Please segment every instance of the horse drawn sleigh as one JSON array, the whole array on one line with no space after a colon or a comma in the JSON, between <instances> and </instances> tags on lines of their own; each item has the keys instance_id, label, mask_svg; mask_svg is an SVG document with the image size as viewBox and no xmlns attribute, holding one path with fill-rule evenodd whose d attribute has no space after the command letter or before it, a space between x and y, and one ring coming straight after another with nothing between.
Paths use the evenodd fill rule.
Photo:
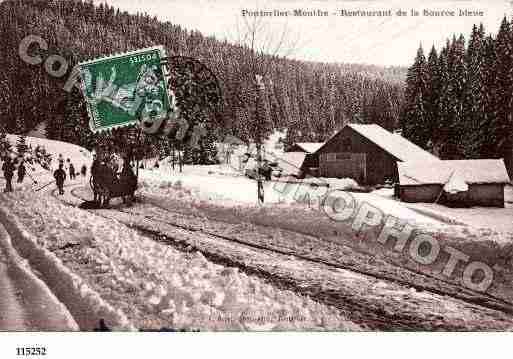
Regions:
<instances>
[{"instance_id":1,"label":"horse drawn sleigh","mask_svg":"<svg viewBox=\"0 0 513 359\"><path fill-rule=\"evenodd\" d=\"M94 204L99 207L104 207L108 206L111 199L121 197L124 203L132 203L135 199L135 192L137 188L138 179L131 166L130 161L125 159L120 173L117 172L117 167L113 161L95 159L91 171L90 185L94 195Z\"/></svg>"}]
</instances>

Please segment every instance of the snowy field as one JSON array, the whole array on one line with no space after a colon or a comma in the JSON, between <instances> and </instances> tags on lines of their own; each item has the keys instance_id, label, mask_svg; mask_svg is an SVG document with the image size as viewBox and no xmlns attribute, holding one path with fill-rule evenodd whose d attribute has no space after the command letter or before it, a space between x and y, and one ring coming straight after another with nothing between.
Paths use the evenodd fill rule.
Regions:
<instances>
[{"instance_id":1,"label":"snowy field","mask_svg":"<svg viewBox=\"0 0 513 359\"><path fill-rule=\"evenodd\" d=\"M186 167L182 173L161 167L157 169L141 171L142 184L139 193L159 204L185 214L199 215L225 222L236 223L244 222L288 230L325 239L332 242L344 244L377 256L387 258L391 263L438 276L443 268L443 261L431 267L420 266L403 254L398 254L376 242L376 231L371 228L358 236L347 222L337 223L327 217L318 207L318 202L314 200L306 203L294 200L294 189L284 196L283 184L266 183L266 200L264 205L256 205L256 182L250 179L216 174L215 166L196 168ZM380 210L385 216L390 215L412 224L417 230L431 235L439 240L441 245L455 248L468 255L471 260L483 261L494 267L496 287L491 288L498 296L507 297L513 294L511 283L513 279L513 233L511 205L507 203L507 208L485 208L455 209L439 206L421 211L414 207L393 199L389 189L382 189L371 193L351 193L358 205L364 202ZM339 188L335 182L330 184L330 188ZM339 186L345 188L343 181Z\"/></svg>"},{"instance_id":2,"label":"snowy field","mask_svg":"<svg viewBox=\"0 0 513 359\"><path fill-rule=\"evenodd\" d=\"M119 223L102 218L83 210L67 207L58 200L47 195L20 192L3 196L5 209L19 217L28 232L38 233L38 243L53 252L71 269L81 277L114 307L121 309L138 328L154 329L163 328L210 330L357 330L358 326L354 325L335 309L289 291L278 289L260 279L249 276L235 269L212 263L198 252L185 253L147 238Z\"/></svg>"},{"instance_id":3,"label":"snowy field","mask_svg":"<svg viewBox=\"0 0 513 359\"><path fill-rule=\"evenodd\" d=\"M84 164L89 167L92 161L92 153L86 149L76 145L42 138L32 137L27 137L27 145L31 145L34 148L39 145L44 146L47 151L52 154L52 165L56 170L58 155L62 154L64 159L70 159L77 170ZM12 135L7 135L7 138L13 146L14 151L16 148L16 143L18 139L18 136ZM42 168L36 168L37 172L44 171Z\"/></svg>"},{"instance_id":4,"label":"snowy field","mask_svg":"<svg viewBox=\"0 0 513 359\"><path fill-rule=\"evenodd\" d=\"M360 329L337 309L314 301L305 296L277 288L261 279L246 275L233 268L211 262L198 252L183 252L156 242L118 222L102 218L92 213L67 206L51 196L54 184L39 192L31 191L51 181L51 172L36 167L33 175L38 181L37 186L27 181L22 185L15 184L15 193L0 196L3 209L15 214L24 230L37 235L37 243L52 253L112 306L128 316L137 328L178 328L208 330L297 330L302 329L325 330L355 330ZM247 223L286 230L320 238L327 243L338 243L364 251L390 263L437 275L432 269L420 268L402 255L376 244L376 232L368 229L358 236L348 223L331 221L319 208L315 195L326 191L319 187L308 197L297 201L298 186L274 181L265 183L265 205L257 204L257 183L227 166L185 166L182 173L162 162L159 168L140 169L139 196L179 214L192 215L228 223ZM390 197L390 190L380 190L373 193L350 193L358 204L366 202L384 213L409 222L476 259L490 261L500 266L500 287L511 286L513 262L513 236L507 227L479 227L471 216L493 216L496 221L506 220L509 212L477 212L439 208L432 209L457 218L465 224L448 224L429 214L423 214ZM29 139L29 143L44 145L56 157L61 153L79 168L83 164L91 165L91 153L76 146L42 139ZM334 189L350 189L355 185L352 180L323 179ZM87 178L79 177L72 185L87 186ZM241 315L268 320L240 320ZM297 318L291 321L276 318ZM17 137L11 136L13 144Z\"/></svg>"},{"instance_id":5,"label":"snowy field","mask_svg":"<svg viewBox=\"0 0 513 359\"><path fill-rule=\"evenodd\" d=\"M231 167L224 165L202 166L185 166L182 173L163 164L158 168L140 170L141 185L145 189L155 194L164 193L166 188L179 186L190 190L196 198L225 206L258 206L256 181L241 175ZM302 192L310 190L304 188L311 182L329 184L329 190L341 189L342 190L349 189L356 184L352 179L330 179L320 178L301 181L302 185L297 185L274 181L264 182L265 203L264 207L280 206L287 205L306 208L318 205L318 200L315 196L311 195L308 201L297 200L296 194L298 190ZM433 224L440 222L411 210L399 202L371 193L351 193L358 202L368 202L386 213L409 221ZM321 187L318 193L327 193ZM312 190L313 195L318 192Z\"/></svg>"},{"instance_id":6,"label":"snowy field","mask_svg":"<svg viewBox=\"0 0 513 359\"><path fill-rule=\"evenodd\" d=\"M243 176L231 176L227 170L228 166L185 166L182 173L162 165L157 169L149 169L140 171L141 181L140 193L165 200L178 196L181 201L187 202L198 208L207 209L209 213L222 217L222 209L231 213L235 209L241 220L262 223L281 227L280 223L294 223L293 228L284 225L289 229L312 235L322 235L338 225L330 222L323 212L319 211L317 194L326 194L326 189L308 190L311 195L307 201L297 200L296 193L305 193L305 186L292 185L276 182L264 182L265 202L262 206L257 203L257 190L256 181ZM366 203L378 209L386 216L390 215L407 222L428 233L440 233L448 238L452 238L451 242L471 243L480 242L485 246L493 246L492 251L513 246L513 188L509 186L505 189L506 197L506 208L450 208L440 205L403 203L393 198L393 189L382 189L369 193L350 192L357 204ZM318 179L330 183L329 190L350 188L350 180ZM471 254L478 255L472 247ZM293 221L291 217L301 218ZM256 219L250 216L262 217Z\"/></svg>"},{"instance_id":7,"label":"snowy field","mask_svg":"<svg viewBox=\"0 0 513 359\"><path fill-rule=\"evenodd\" d=\"M34 233L38 245L75 274L75 287L82 288L81 280L99 294L109 305L121 311L137 328L150 329L169 328L195 330L360 330L359 326L351 322L337 309L314 301L305 296L286 290L279 289L259 278L246 275L234 268L212 263L198 252L183 252L166 245L158 243L119 223L99 217L89 212L67 206L49 194L55 189L53 185L40 192L31 191L37 186L28 183L21 185L15 184L15 193L0 194L0 210L15 216L19 233ZM59 153L77 163L90 163L91 156L88 152L75 146L56 143L40 139L30 139L29 143L42 144L57 157ZM39 168L33 172L40 185L49 179L49 172ZM79 178L73 184L87 185L87 178ZM106 322L115 327L117 323Z\"/></svg>"},{"instance_id":8,"label":"snowy field","mask_svg":"<svg viewBox=\"0 0 513 359\"><path fill-rule=\"evenodd\" d=\"M36 190L53 181L53 171L57 169L58 163L58 157L60 153L66 161L67 158L74 164L75 170L78 174L82 165L86 165L89 170L92 162L92 156L91 152L77 145L65 143L59 141L55 141L42 138L31 137L27 137L27 145L31 145L34 150L39 145L44 147L48 153L52 154L51 170L47 170L36 164L32 166L27 165L27 176L22 184L17 183L17 177L16 170L13 179L13 188L16 190L26 189L24 190ZM14 151L16 150L16 143L19 136L11 135L7 135L7 138L10 142ZM0 175L0 182L1 190L5 186L3 176Z\"/></svg>"},{"instance_id":9,"label":"snowy field","mask_svg":"<svg viewBox=\"0 0 513 359\"><path fill-rule=\"evenodd\" d=\"M165 163L161 163L160 168L153 168L139 171L143 188L156 194L165 192L166 188L179 187L187 189L198 199L211 201L220 205L232 206L249 205L258 205L256 181L246 177L229 165L194 166L184 166L183 172L179 172L178 167L174 170ZM391 215L406 221L428 226L443 226L444 223L464 225L479 228L488 228L498 232L513 232L513 186L507 186L505 190L505 208L476 207L472 208L450 208L442 205L423 203L418 204L408 203L403 203L393 198L393 189L381 189L368 193L351 192L352 196L360 203L365 202L381 210L386 215ZM264 182L265 204L262 206L287 205L297 206L301 204L295 196L298 186L290 185L290 190L286 191L286 184L274 181ZM302 183L328 183L330 191L335 189L350 190L355 184L351 179L336 179L320 178L303 180ZM301 203L306 207L311 207L318 204L315 198L310 198L309 203Z\"/></svg>"},{"instance_id":10,"label":"snowy field","mask_svg":"<svg viewBox=\"0 0 513 359\"><path fill-rule=\"evenodd\" d=\"M453 226L446 226L440 227L446 231L453 231L453 233L463 235L473 234L479 237L489 237L489 235L495 234L495 239L503 244L507 244L513 242L513 186L505 186L505 208L489 207L452 208L438 204L430 203L402 203L395 200L398 204L418 212L419 213L450 224L456 224ZM389 200L393 198L393 189L381 189L372 193Z\"/></svg>"}]
</instances>

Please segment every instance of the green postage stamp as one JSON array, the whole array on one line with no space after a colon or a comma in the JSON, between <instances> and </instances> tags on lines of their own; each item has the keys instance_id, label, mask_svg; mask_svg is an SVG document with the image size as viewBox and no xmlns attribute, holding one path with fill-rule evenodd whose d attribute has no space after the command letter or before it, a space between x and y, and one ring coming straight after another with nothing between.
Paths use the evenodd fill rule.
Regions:
<instances>
[{"instance_id":1,"label":"green postage stamp","mask_svg":"<svg viewBox=\"0 0 513 359\"><path fill-rule=\"evenodd\" d=\"M90 123L90 127L93 132L103 131L134 124L140 121L153 121L165 118L171 107L167 89L167 82L163 72L161 62L166 56L164 48L159 46L83 62L78 65L82 82L82 89L86 100Z\"/></svg>"}]
</instances>

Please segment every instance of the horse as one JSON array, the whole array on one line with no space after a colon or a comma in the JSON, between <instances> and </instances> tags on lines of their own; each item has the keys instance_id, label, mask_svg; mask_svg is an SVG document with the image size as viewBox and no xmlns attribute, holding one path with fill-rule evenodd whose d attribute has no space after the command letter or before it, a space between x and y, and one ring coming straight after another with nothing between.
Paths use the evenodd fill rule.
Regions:
<instances>
[{"instance_id":1,"label":"horse","mask_svg":"<svg viewBox=\"0 0 513 359\"><path fill-rule=\"evenodd\" d=\"M108 206L111 198L122 197L123 199L123 203L131 203L135 198L135 191L137 188L137 177L133 172L128 161L125 161L122 172L118 175L112 166L110 166L104 162L94 164L92 168L90 183L94 196L94 202L103 207Z\"/></svg>"}]
</instances>

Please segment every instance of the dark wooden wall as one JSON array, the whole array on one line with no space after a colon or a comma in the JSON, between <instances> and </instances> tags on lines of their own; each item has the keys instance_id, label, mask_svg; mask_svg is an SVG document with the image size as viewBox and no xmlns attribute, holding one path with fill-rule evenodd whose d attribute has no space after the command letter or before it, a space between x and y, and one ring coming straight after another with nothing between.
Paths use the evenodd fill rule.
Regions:
<instances>
[{"instance_id":1,"label":"dark wooden wall","mask_svg":"<svg viewBox=\"0 0 513 359\"><path fill-rule=\"evenodd\" d=\"M319 159L317 154L314 154L308 153L305 158L305 162L304 162L303 166L308 169L309 168L318 168L319 166Z\"/></svg>"},{"instance_id":2,"label":"dark wooden wall","mask_svg":"<svg viewBox=\"0 0 513 359\"><path fill-rule=\"evenodd\" d=\"M441 204L449 204L452 206L483 206L504 207L504 184L470 184L468 192L463 193L458 197L454 196L450 199L443 191L443 185L439 184L426 184L422 185L400 186L400 201L413 203L417 202L432 203L437 201Z\"/></svg>"},{"instance_id":3,"label":"dark wooden wall","mask_svg":"<svg viewBox=\"0 0 513 359\"><path fill-rule=\"evenodd\" d=\"M504 207L504 184L471 184L469 187L469 201L471 205L484 206Z\"/></svg>"},{"instance_id":4,"label":"dark wooden wall","mask_svg":"<svg viewBox=\"0 0 513 359\"><path fill-rule=\"evenodd\" d=\"M356 161L362 161L359 166L364 169L361 174L354 178L360 184L383 184L388 177L396 181L398 179L396 163L397 159L372 142L349 127L345 127L323 147L317 152L319 159L320 175L324 177L345 177L354 176ZM327 161L327 153L339 153L341 160L337 160L333 162ZM348 157L343 155L348 153Z\"/></svg>"},{"instance_id":5,"label":"dark wooden wall","mask_svg":"<svg viewBox=\"0 0 513 359\"><path fill-rule=\"evenodd\" d=\"M426 184L424 185L400 186L400 196L401 201L406 202L414 203L418 202L431 203L441 199L443 188L442 184Z\"/></svg>"},{"instance_id":6,"label":"dark wooden wall","mask_svg":"<svg viewBox=\"0 0 513 359\"><path fill-rule=\"evenodd\" d=\"M307 153L303 165L304 170L308 170L311 168L318 168L319 166L319 162L318 155L314 153ZM292 145L287 152L306 152L306 151L296 144Z\"/></svg>"}]
</instances>

